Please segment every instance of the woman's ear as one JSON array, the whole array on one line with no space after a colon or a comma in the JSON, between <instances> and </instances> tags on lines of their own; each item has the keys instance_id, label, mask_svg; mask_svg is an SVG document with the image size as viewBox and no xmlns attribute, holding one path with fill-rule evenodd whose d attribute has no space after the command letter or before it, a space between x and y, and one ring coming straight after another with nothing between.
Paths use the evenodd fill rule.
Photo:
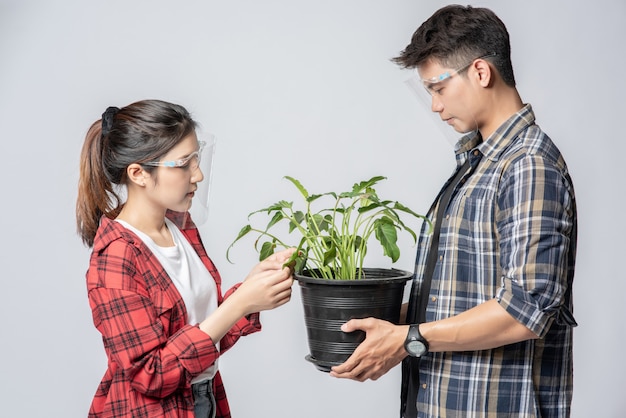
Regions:
<instances>
[{"instance_id":1,"label":"woman's ear","mask_svg":"<svg viewBox=\"0 0 626 418\"><path fill-rule=\"evenodd\" d=\"M150 176L140 164L134 163L128 166L126 170L129 181L139 186L144 187L146 184L146 179Z\"/></svg>"}]
</instances>

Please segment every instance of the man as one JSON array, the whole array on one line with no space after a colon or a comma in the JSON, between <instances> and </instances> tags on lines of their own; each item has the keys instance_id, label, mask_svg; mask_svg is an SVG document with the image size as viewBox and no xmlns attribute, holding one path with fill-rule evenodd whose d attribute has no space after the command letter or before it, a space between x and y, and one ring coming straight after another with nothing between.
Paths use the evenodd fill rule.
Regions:
<instances>
[{"instance_id":1,"label":"man","mask_svg":"<svg viewBox=\"0 0 626 418\"><path fill-rule=\"evenodd\" d=\"M523 103L515 87L508 32L499 18L489 9L449 5L439 10L417 29L411 42L395 61L405 68L416 68L426 90L431 94L432 111L458 132L467 134L456 144L457 171L444 186L428 214L441 229L429 235L423 227L416 263L415 275L405 325L397 325L371 318L350 321L341 328L346 332L362 329L368 337L344 364L332 368L331 376L358 380L377 379L402 361L403 365L402 417L568 417L572 394L572 329L576 324L572 315L572 286L576 248L577 215L573 188L564 159L550 139L536 124L532 106Z\"/></svg>"}]
</instances>

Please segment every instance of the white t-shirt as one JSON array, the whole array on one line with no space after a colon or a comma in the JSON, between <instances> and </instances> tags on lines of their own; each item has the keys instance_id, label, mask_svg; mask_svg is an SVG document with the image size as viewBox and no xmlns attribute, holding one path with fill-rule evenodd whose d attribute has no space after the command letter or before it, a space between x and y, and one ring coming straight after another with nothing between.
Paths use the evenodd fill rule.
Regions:
<instances>
[{"instance_id":1,"label":"white t-shirt","mask_svg":"<svg viewBox=\"0 0 626 418\"><path fill-rule=\"evenodd\" d=\"M188 323L194 325L201 322L217 309L217 288L214 280L189 242L176 225L166 218L165 222L173 238L174 246L170 247L162 247L158 245L147 235L121 219L116 221L136 234L154 254L163 267L181 295L187 309ZM214 364L191 381L194 383L213 378L218 370L218 359ZM219 343L216 344L219 351Z\"/></svg>"}]
</instances>

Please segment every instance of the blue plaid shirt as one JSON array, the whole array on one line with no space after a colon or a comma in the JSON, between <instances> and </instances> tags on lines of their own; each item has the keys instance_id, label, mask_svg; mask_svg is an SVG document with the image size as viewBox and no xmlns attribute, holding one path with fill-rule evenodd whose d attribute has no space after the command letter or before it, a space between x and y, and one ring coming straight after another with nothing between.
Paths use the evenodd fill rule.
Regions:
<instances>
[{"instance_id":1,"label":"blue plaid shirt","mask_svg":"<svg viewBox=\"0 0 626 418\"><path fill-rule=\"evenodd\" d=\"M569 417L572 394L572 327L576 325L573 317L572 292L576 247L577 217L573 185L560 152L550 139L536 124L531 105L526 105L483 142L479 136L466 136L457 144L456 157L459 166L469 158L476 171L455 191L442 223L439 247L440 256L434 271L426 314L427 322L448 318L495 298L505 310L541 338L493 349L478 351L429 353L420 363L420 384L417 405L420 417ZM418 252L414 286L420 287L431 238L422 230ZM432 218L436 212L437 198L429 213Z\"/></svg>"}]
</instances>

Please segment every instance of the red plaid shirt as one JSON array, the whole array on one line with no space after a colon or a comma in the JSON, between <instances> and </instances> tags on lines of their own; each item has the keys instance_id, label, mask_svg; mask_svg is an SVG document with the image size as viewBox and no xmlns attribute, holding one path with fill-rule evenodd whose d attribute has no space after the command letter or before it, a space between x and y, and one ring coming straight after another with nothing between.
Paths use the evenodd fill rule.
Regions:
<instances>
[{"instance_id":1,"label":"red plaid shirt","mask_svg":"<svg viewBox=\"0 0 626 418\"><path fill-rule=\"evenodd\" d=\"M89 412L89 417L183 417L194 418L194 412L191 380L214 363L220 354L211 338L196 326L187 324L187 314L183 300L173 283L154 255L136 235L115 221L103 217L95 239L87 277L88 296L95 326L102 335L108 362L107 370L97 390ZM203 247L198 231L190 220L185 220L180 214L168 213L169 217L180 227L216 282L219 304L237 289L236 285L222 297L220 275ZM259 314L255 313L240 320L220 342L221 354L229 349L240 337L261 330ZM230 411L219 371L214 380L214 392L217 404L217 417L230 417Z\"/></svg>"}]
</instances>

